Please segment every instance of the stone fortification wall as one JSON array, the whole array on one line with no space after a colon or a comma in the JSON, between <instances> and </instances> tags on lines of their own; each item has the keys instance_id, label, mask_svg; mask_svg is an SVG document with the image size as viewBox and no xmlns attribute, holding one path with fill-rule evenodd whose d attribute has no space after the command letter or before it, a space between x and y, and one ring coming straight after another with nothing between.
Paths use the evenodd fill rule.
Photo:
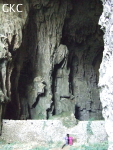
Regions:
<instances>
[{"instance_id":1,"label":"stone fortification wall","mask_svg":"<svg viewBox=\"0 0 113 150\"><path fill-rule=\"evenodd\" d=\"M58 120L16 120L3 120L3 124L2 133L1 139L7 141L8 143L15 142L29 142L36 141L39 143L49 143L64 142L64 138L67 133L69 133L74 139L74 143L75 145L79 145L89 143L98 143L103 142L107 140L107 135L104 126L104 121L82 121L78 122L78 124L73 127L67 128L65 124L63 125L62 121Z\"/></svg>"}]
</instances>

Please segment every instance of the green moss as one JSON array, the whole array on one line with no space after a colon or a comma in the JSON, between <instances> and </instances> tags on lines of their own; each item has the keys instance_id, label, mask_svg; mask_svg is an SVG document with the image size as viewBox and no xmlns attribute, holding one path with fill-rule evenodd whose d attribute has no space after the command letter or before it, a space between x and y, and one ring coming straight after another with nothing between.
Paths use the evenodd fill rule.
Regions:
<instances>
[{"instance_id":1,"label":"green moss","mask_svg":"<svg viewBox=\"0 0 113 150\"><path fill-rule=\"evenodd\" d=\"M13 143L2 145L0 142L1 146L0 144L0 150L13 150L13 147L15 143Z\"/></svg>"},{"instance_id":2,"label":"green moss","mask_svg":"<svg viewBox=\"0 0 113 150\"><path fill-rule=\"evenodd\" d=\"M43 129L44 130L46 126L47 126L45 121L44 121L42 130Z\"/></svg>"},{"instance_id":3,"label":"green moss","mask_svg":"<svg viewBox=\"0 0 113 150\"><path fill-rule=\"evenodd\" d=\"M71 112L63 112L58 115L55 115L50 118L50 120L61 120L63 125L68 128L73 127L78 124L78 120L75 118L73 113Z\"/></svg>"},{"instance_id":4,"label":"green moss","mask_svg":"<svg viewBox=\"0 0 113 150\"><path fill-rule=\"evenodd\" d=\"M90 120L89 118L86 129L88 134L91 135L93 135L93 130L92 132L91 124L94 119L92 117Z\"/></svg>"},{"instance_id":5,"label":"green moss","mask_svg":"<svg viewBox=\"0 0 113 150\"><path fill-rule=\"evenodd\" d=\"M29 149L32 150L49 150L49 148L41 147L36 147L38 148Z\"/></svg>"},{"instance_id":6,"label":"green moss","mask_svg":"<svg viewBox=\"0 0 113 150\"><path fill-rule=\"evenodd\" d=\"M98 143L87 145L82 145L78 147L76 147L72 145L70 148L70 150L107 150L108 148L108 142L107 141L102 143ZM60 141L56 143L54 143L50 141L50 143L49 143L45 146L39 146L29 149L30 150L50 150L52 148L61 148L63 144L61 141ZM23 148L24 144L20 143L13 143L7 144L0 142L0 150L13 150L14 149L14 145L17 144L18 144L18 148L24 149Z\"/></svg>"},{"instance_id":7,"label":"green moss","mask_svg":"<svg viewBox=\"0 0 113 150\"><path fill-rule=\"evenodd\" d=\"M107 150L108 148L108 142L103 142L105 143L98 143L90 145L89 146L83 145L81 150L83 149L84 150Z\"/></svg>"}]
</instances>

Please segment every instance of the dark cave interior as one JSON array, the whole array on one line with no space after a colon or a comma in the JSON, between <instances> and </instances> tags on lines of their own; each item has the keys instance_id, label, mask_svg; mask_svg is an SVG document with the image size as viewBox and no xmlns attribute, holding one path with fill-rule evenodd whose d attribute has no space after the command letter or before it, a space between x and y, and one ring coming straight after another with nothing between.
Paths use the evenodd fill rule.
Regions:
<instances>
[{"instance_id":1,"label":"dark cave interior","mask_svg":"<svg viewBox=\"0 0 113 150\"><path fill-rule=\"evenodd\" d=\"M51 73L51 83L52 99L52 103L49 108L45 110L46 114L46 119L49 119L51 113L52 116L61 114L63 112L72 110L78 120L87 120L93 117L95 120L99 120L103 119L102 114L102 109L100 100L99 95L98 85L99 75L99 69L102 59L102 55L104 47L103 38L103 33L100 29L100 27L98 24L99 18L102 12L102 2L99 0L71 0L71 6L70 11L67 12L62 30L62 37L60 43L67 46L68 50L68 58L64 58L59 64L55 64ZM36 75L37 74L41 76L49 70L40 71L43 67L42 62L43 64L44 58L39 50L39 46L37 42L39 37L37 35L39 31L39 24L37 22L37 11L32 8L29 14L28 19L27 25L23 31L23 38L21 47L16 51L13 58L14 66L11 77L11 101L4 108L5 112L4 117L6 119L43 119L43 117L35 117L43 114L41 112L44 108L36 113L41 107L41 97L46 99L48 90L46 85L45 92L35 96L31 95L34 91L30 93L29 88L35 86L29 86L30 84L32 85L33 80ZM64 89L70 92L68 94L64 94L67 92L62 91L63 87ZM67 61L65 65L65 60ZM61 67L64 65L66 67ZM46 82L47 86L49 84ZM69 85L66 89L65 87ZM43 28L40 30L44 30ZM38 68L39 65L40 70Z\"/></svg>"}]
</instances>

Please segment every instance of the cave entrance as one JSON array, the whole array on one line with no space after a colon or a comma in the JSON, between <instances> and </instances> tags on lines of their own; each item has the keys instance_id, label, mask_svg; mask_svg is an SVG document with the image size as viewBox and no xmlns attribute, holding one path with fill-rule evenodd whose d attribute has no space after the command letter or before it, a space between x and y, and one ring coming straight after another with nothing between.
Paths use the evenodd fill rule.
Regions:
<instances>
[{"instance_id":1,"label":"cave entrance","mask_svg":"<svg viewBox=\"0 0 113 150\"><path fill-rule=\"evenodd\" d=\"M46 93L43 100L39 106L39 101L35 93L34 85L32 85L34 77L40 75L45 77L45 71L41 70L43 61L43 55L38 55L37 34L38 29L36 22L36 11L31 11L29 18L27 29L23 38L23 45L27 45L25 48L21 49L18 54L21 56L25 53L27 58L27 61L24 60L25 58L20 59L16 57L15 61L21 63L23 70L18 70L19 65L15 66L11 77L12 89L11 88L12 95L12 99L11 103L7 105L6 110L6 119L20 119L20 114L25 114L25 118L31 119L32 118L39 119L39 115L40 117L49 119L49 115L58 115L62 113L67 111L74 112L76 118L80 120L88 120L91 118L101 120L102 118L102 109L99 94L98 84L99 76L99 68L102 60L102 56L104 47L103 37L103 33L98 24L99 19L102 13L103 8L101 0L71 0L71 7L68 9L66 18L65 19L64 26L62 31L62 35L61 44L66 45L69 51L68 59L65 64L64 61L62 63L54 67L57 71L51 70L49 75L53 77L52 89L53 87L51 98L53 95L53 102L54 108L51 104L51 110L46 108L43 102L46 102ZM32 104L37 104L37 109L31 109L31 106L36 106ZM50 81L44 80L44 82L49 83ZM26 50L23 54L22 49ZM21 104L22 111L19 109ZM19 105L18 101L19 99L21 103ZM36 103L31 103L36 100ZM30 54L32 49L32 55ZM34 58L36 54L37 58ZM63 63L64 67L61 67ZM43 105L45 107L39 107ZM27 89L29 84L29 89ZM50 73L53 71L53 74ZM36 67L39 66L39 68Z\"/></svg>"},{"instance_id":2,"label":"cave entrance","mask_svg":"<svg viewBox=\"0 0 113 150\"><path fill-rule=\"evenodd\" d=\"M99 69L102 59L103 49L104 51L103 33L100 28L98 24L98 22L103 10L102 3L100 0L90 0L92 1L86 0L72 0L73 6L72 10L71 11L65 21L63 31L62 43L66 45L67 45L69 52L68 67L70 68L70 82L72 93L75 98L75 117L80 120L88 120L92 118L95 120L99 120L103 119L102 114L102 109L100 99L98 86L99 74Z\"/></svg>"}]
</instances>

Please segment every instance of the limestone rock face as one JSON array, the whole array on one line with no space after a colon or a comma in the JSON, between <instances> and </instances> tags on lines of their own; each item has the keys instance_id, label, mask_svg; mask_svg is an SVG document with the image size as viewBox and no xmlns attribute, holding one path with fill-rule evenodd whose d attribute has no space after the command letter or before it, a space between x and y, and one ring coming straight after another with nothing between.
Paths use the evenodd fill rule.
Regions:
<instances>
[{"instance_id":1,"label":"limestone rock face","mask_svg":"<svg viewBox=\"0 0 113 150\"><path fill-rule=\"evenodd\" d=\"M60 2L59 0L49 1L41 0L43 1L34 0L36 1L29 1L29 5L24 1L19 2L23 4L23 12L19 14L17 13L13 13L9 16L3 17L7 19L7 17L11 18L14 22L11 22L12 26L9 28L10 25L8 21L3 21L5 22L3 27L6 28L4 32L12 33L7 37L8 39L6 43L7 45L7 50L10 54L12 61L10 62L14 65L10 65L10 76L8 73L8 77L12 84L8 84L10 92L11 102L6 106L6 110L5 117L7 118L11 118L15 119L19 118L24 119L28 118L37 119L45 119L49 117L53 112L58 111L55 100L53 101L54 94L51 92L55 90L52 89L53 79L52 75L54 71L55 65L59 65L62 66L61 73L62 75L62 69L65 75L61 78L65 77L67 91L65 93L69 95L69 84L68 80L69 76L69 71L66 66L68 58L68 50L66 46L60 43L62 35L62 29L64 24L64 20L68 11L70 10L70 3L68 0ZM5 53L0 54L1 57L4 57ZM59 84L59 86L63 83L65 88L65 84L62 79L62 83ZM58 93L59 97L60 98L61 93ZM12 4L12 1L7 2ZM64 111L68 111L68 109ZM62 112L62 110L59 111Z\"/></svg>"},{"instance_id":2,"label":"limestone rock face","mask_svg":"<svg viewBox=\"0 0 113 150\"><path fill-rule=\"evenodd\" d=\"M96 24L99 24L97 23L102 12L102 5L101 1L96 0L98 1L92 0L93 1L84 0L86 1L81 0L79 1L73 1L73 8L70 15L66 18L63 30L63 35L62 40L63 44L66 44L69 50L69 52L68 59L69 57L68 65L70 69L70 84L71 92L74 97L75 104L75 115L77 119L83 120L87 120L88 118L101 119L102 119L102 115L101 112L102 110L99 95L98 84L99 74L98 70L102 59L103 43L102 35L102 31L100 31L100 27Z\"/></svg>"},{"instance_id":3,"label":"limestone rock face","mask_svg":"<svg viewBox=\"0 0 113 150\"><path fill-rule=\"evenodd\" d=\"M98 84L99 74L98 70L102 59L103 45L103 41L102 37L103 33L98 25L98 20L102 12L102 3L98 0L82 0L78 1L72 0L29 0L31 1L23 0L18 2L24 5L21 7L22 13L17 12L5 13L1 10L0 15L1 22L0 29L0 85L1 103L9 100L9 102L3 106L4 114L4 118L9 119L48 119L56 115L66 114L69 112L74 115L78 120L88 120L89 118L102 119L102 110L99 95ZM1 1L0 9L2 10L3 3L14 4L13 0L5 1Z\"/></svg>"},{"instance_id":4,"label":"limestone rock face","mask_svg":"<svg viewBox=\"0 0 113 150\"><path fill-rule=\"evenodd\" d=\"M26 5L24 9L23 7L24 13L19 14L21 13L15 12L7 13L3 12L2 7L3 7L3 3L10 4L14 3L13 2L13 1L8 2L6 1L0 1L0 122L5 112L6 104L7 102L11 101L11 82L10 80L13 68L14 68L14 59L16 51L20 46L22 42L22 31L24 27L25 23L27 19L28 9L28 5L27 1L23 1ZM6 5L6 9L9 9L8 5L7 7ZM21 0L20 3L22 2Z\"/></svg>"},{"instance_id":5,"label":"limestone rock face","mask_svg":"<svg viewBox=\"0 0 113 150\"><path fill-rule=\"evenodd\" d=\"M100 92L100 99L102 103L103 110L102 112L105 119L105 123L106 129L107 132L109 137L109 141L110 145L109 146L109 150L112 150L113 148L113 113L113 74L112 70L113 64L113 42L112 44L113 36L113 9L112 4L113 6L113 0L107 0L109 1L102 0L103 4L103 12L100 18L99 23L100 24L102 29L104 32L104 48L103 57L99 72L100 72L99 80Z\"/></svg>"}]
</instances>

